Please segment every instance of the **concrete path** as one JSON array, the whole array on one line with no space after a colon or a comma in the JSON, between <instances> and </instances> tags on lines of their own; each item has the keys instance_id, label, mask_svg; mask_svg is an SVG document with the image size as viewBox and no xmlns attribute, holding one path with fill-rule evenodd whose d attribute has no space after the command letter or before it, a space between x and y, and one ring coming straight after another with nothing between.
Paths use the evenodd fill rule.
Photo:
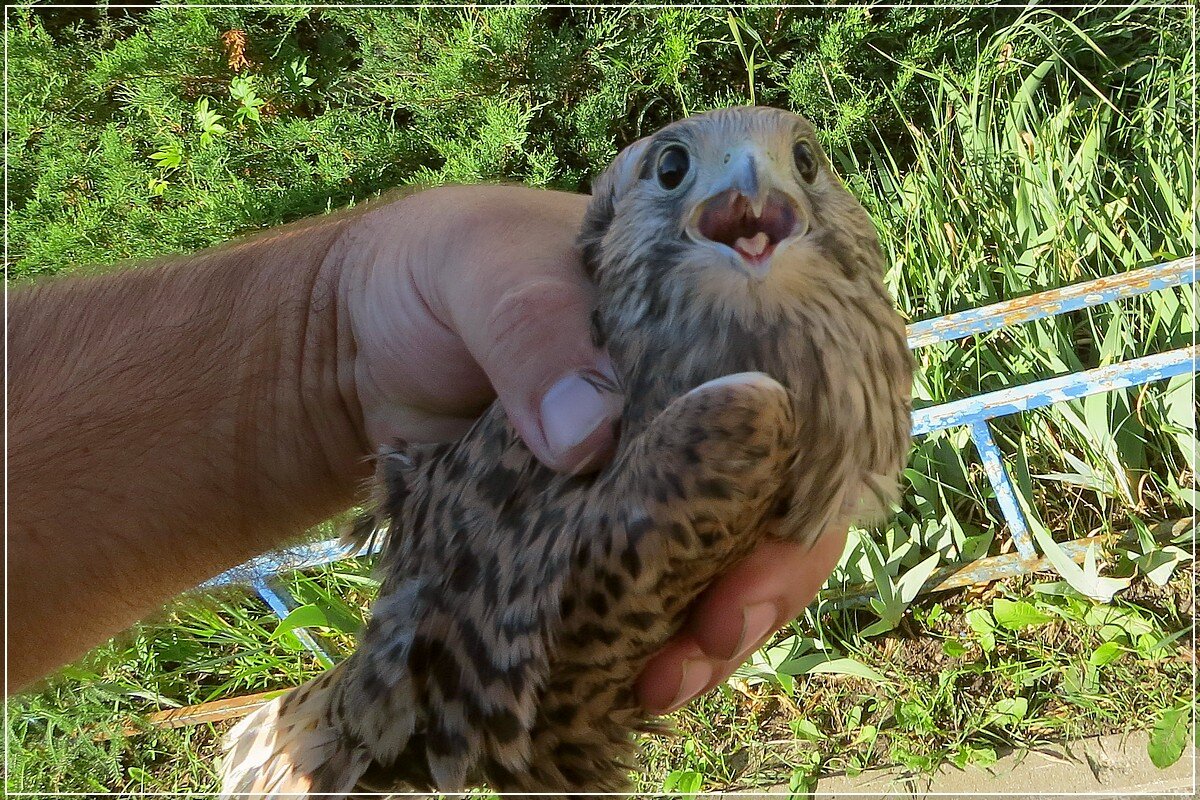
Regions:
<instances>
[{"instance_id":1,"label":"concrete path","mask_svg":"<svg viewBox=\"0 0 1200 800\"><path fill-rule=\"evenodd\" d=\"M965 800L988 796L1033 800L1049 797L1080 796L1118 800L1133 797L1197 797L1196 751L1191 741L1182 759L1170 768L1159 770L1150 761L1147 754L1147 733L1132 733L1085 740L1036 752L1024 752L1007 756L988 768L946 769L931 778L908 779L888 770L868 771L854 778L834 776L821 780L814 794L809 796L815 800L833 800L843 798L961 798ZM749 798L787 795L787 786L740 795Z\"/></svg>"}]
</instances>

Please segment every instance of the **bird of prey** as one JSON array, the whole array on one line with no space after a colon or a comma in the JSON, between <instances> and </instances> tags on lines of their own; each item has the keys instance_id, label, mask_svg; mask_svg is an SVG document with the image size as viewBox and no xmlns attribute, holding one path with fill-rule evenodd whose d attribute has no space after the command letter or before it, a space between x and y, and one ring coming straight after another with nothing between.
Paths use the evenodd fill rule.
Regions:
<instances>
[{"instance_id":1,"label":"bird of prey","mask_svg":"<svg viewBox=\"0 0 1200 800\"><path fill-rule=\"evenodd\" d=\"M830 524L877 519L893 503L909 443L911 367L904 326L885 287L883 254L868 214L835 176L808 120L783 110L748 107L713 111L677 121L624 149L595 184L579 240L586 269L599 290L592 331L617 364L620 386L594 375L598 391L623 391L627 399L615 459L593 476L556 475L538 463L495 403L457 443L394 449L380 456L378 483L381 589L356 651L337 667L255 712L228 735L222 788L226 795L418 790L448 792L482 784L502 793L627 791L637 751L633 732L655 727L636 701L632 684L647 660L679 628L695 595L768 533L811 544Z\"/></svg>"}]
</instances>

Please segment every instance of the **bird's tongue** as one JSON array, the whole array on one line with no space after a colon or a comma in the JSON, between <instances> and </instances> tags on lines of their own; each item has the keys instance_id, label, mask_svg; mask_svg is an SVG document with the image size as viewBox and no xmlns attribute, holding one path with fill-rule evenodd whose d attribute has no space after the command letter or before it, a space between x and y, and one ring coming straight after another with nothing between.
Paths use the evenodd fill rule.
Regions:
<instances>
[{"instance_id":1,"label":"bird's tongue","mask_svg":"<svg viewBox=\"0 0 1200 800\"><path fill-rule=\"evenodd\" d=\"M734 244L734 248L743 254L752 258L760 256L766 249L771 244L769 235L766 232L760 231L751 238L739 237Z\"/></svg>"}]
</instances>

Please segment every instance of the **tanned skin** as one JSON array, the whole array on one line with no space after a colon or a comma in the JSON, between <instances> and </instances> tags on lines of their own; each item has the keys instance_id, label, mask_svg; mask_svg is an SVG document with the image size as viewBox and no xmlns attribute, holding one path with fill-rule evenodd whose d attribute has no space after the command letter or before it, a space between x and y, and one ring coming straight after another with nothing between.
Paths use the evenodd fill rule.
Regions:
<instances>
[{"instance_id":1,"label":"tanned skin","mask_svg":"<svg viewBox=\"0 0 1200 800\"><path fill-rule=\"evenodd\" d=\"M542 462L561 471L599 463L610 452L619 403L580 396L570 378L581 370L612 370L606 354L593 348L588 325L593 296L573 244L588 198L513 187L449 187L281 228L220 248L148 265L10 289L8 323L8 691L18 691L158 609L177 594L353 505L371 468L368 457L385 441L433 442L456 438L497 394L519 433ZM827 534L812 551L776 541L762 546L715 584L693 609L693 624L649 663L638 685L640 699L649 710L675 707L719 682L772 632L807 606L833 567L844 543L845 528Z\"/></svg>"}]
</instances>

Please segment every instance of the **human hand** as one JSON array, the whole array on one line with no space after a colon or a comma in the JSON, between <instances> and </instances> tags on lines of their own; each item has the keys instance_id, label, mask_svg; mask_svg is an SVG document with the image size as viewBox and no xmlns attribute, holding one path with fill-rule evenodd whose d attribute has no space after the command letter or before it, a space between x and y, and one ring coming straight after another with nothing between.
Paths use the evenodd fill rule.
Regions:
<instances>
[{"instance_id":1,"label":"human hand","mask_svg":"<svg viewBox=\"0 0 1200 800\"><path fill-rule=\"evenodd\" d=\"M622 395L597 389L588 374L603 375L602 384L615 385L615 374L607 354L593 345L589 328L594 295L574 245L588 197L505 185L432 189L364 213L349 230L342 244L351 253L344 291L353 344L355 394L362 408L365 432L372 450L401 438L414 443L458 438L496 395L516 430L538 459L555 470L569 471L601 464L612 451L614 425L623 407Z\"/></svg>"}]
</instances>

